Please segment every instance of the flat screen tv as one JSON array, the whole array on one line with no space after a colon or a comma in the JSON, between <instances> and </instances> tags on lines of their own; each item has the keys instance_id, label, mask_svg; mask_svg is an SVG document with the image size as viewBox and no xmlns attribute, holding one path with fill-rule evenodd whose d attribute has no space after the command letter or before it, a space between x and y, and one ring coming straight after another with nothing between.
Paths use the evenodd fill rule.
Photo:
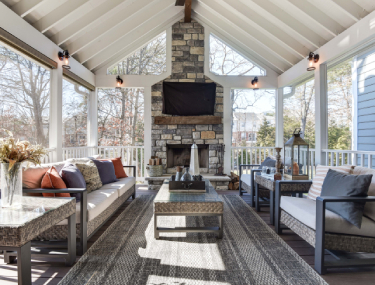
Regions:
<instances>
[{"instance_id":1,"label":"flat screen tv","mask_svg":"<svg viewBox=\"0 0 375 285\"><path fill-rule=\"evenodd\" d=\"M186 116L214 115L215 109L216 87L216 83L198 83L176 82L163 82L163 114Z\"/></svg>"}]
</instances>

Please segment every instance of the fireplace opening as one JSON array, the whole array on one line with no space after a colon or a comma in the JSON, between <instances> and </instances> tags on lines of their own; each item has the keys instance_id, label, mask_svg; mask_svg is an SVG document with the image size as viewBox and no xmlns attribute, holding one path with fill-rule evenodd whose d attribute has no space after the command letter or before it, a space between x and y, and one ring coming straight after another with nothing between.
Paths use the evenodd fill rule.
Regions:
<instances>
[{"instance_id":1,"label":"fireplace opening","mask_svg":"<svg viewBox=\"0 0 375 285\"><path fill-rule=\"evenodd\" d=\"M175 166L183 166L190 165L191 148L192 144L167 144L167 165L168 173L172 173L175 172ZM208 172L209 162L209 145L199 144L198 147L199 167L200 165L201 172Z\"/></svg>"}]
</instances>

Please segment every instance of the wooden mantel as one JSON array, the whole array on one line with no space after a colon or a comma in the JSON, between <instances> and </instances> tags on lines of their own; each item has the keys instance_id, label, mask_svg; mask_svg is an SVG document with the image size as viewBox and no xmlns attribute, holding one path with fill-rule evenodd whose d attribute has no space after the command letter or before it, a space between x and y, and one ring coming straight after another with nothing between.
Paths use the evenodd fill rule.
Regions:
<instances>
[{"instance_id":1,"label":"wooden mantel","mask_svg":"<svg viewBox=\"0 0 375 285\"><path fill-rule=\"evenodd\" d=\"M190 125L188 124L195 125L218 124L222 124L222 117L216 116L156 116L154 119L154 124L159 125Z\"/></svg>"}]
</instances>

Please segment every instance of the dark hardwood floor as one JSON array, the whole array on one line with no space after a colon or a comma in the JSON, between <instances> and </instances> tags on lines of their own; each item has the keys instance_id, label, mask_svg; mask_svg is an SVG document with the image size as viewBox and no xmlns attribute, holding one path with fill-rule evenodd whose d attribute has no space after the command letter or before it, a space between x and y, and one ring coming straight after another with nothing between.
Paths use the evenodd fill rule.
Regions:
<instances>
[{"instance_id":1,"label":"dark hardwood floor","mask_svg":"<svg viewBox=\"0 0 375 285\"><path fill-rule=\"evenodd\" d=\"M32 274L33 284L45 284L52 285L57 284L65 274L69 271L70 267L63 266L65 264L55 259L42 258L37 260L33 258L32 265ZM347 269L338 269L332 270L323 277L330 285L348 285L357 284L366 285L375 284L375 267L370 268L360 269L351 268ZM313 267L314 261L314 248L293 232L289 230L279 236L291 247L309 264ZM17 269L15 264L8 265L3 263L3 258L1 255L0 260L0 285L17 284ZM110 225L126 208L132 202L129 199L112 217L89 241L88 246L92 246L94 243ZM145 185L138 185L137 196L144 195L156 194L158 191L149 191ZM262 208L262 211L257 214L272 228L269 222L269 213L268 208ZM238 191L219 191L223 195L238 195ZM249 204L249 196L244 194L243 199ZM329 254L326 258L333 258Z\"/></svg>"}]
</instances>

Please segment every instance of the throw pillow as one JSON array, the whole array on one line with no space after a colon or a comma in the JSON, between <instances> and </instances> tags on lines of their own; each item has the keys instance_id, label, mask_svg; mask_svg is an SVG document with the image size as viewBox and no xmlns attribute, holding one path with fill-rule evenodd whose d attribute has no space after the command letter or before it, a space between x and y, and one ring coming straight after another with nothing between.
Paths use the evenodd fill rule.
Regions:
<instances>
[{"instance_id":1,"label":"throw pillow","mask_svg":"<svg viewBox=\"0 0 375 285\"><path fill-rule=\"evenodd\" d=\"M94 159L92 160L96 166L98 170L101 181L103 185L106 184L113 183L111 182L116 182L117 180L115 173L115 169L113 164L111 161L105 160L96 160Z\"/></svg>"},{"instance_id":2,"label":"throw pillow","mask_svg":"<svg viewBox=\"0 0 375 285\"><path fill-rule=\"evenodd\" d=\"M314 177L312 181L312 185L310 188L307 196L309 199L316 200L316 197L320 196L320 195L322 188L323 182L326 176L329 169L332 169L342 173L349 174L351 174L351 172L354 167L354 166L347 165L334 167L335 166L327 166L317 165L316 168L316 172Z\"/></svg>"},{"instance_id":3,"label":"throw pillow","mask_svg":"<svg viewBox=\"0 0 375 285\"><path fill-rule=\"evenodd\" d=\"M46 189L62 189L67 188L67 186L59 175L55 167L53 165L45 174L42 180L41 187L41 188ZM70 197L70 193L42 193L44 197Z\"/></svg>"},{"instance_id":4,"label":"throw pillow","mask_svg":"<svg viewBox=\"0 0 375 285\"><path fill-rule=\"evenodd\" d=\"M43 178L46 173L48 169L48 168L40 166L35 166L37 167L31 167L24 170L22 174L22 183L24 188L28 188L31 189L36 188L40 188Z\"/></svg>"},{"instance_id":5,"label":"throw pillow","mask_svg":"<svg viewBox=\"0 0 375 285\"><path fill-rule=\"evenodd\" d=\"M75 164L79 170L82 174L86 183L86 188L88 193L89 193L102 187L103 185L100 178L98 170L96 166L93 161L90 161L86 163L77 163Z\"/></svg>"},{"instance_id":6,"label":"throw pillow","mask_svg":"<svg viewBox=\"0 0 375 285\"><path fill-rule=\"evenodd\" d=\"M64 181L68 188L86 188L86 183L84 178L82 174L79 170L74 164L70 163L66 163L60 172L60 175ZM75 197L77 202L80 201L81 194L71 193L71 197Z\"/></svg>"},{"instance_id":7,"label":"throw pillow","mask_svg":"<svg viewBox=\"0 0 375 285\"><path fill-rule=\"evenodd\" d=\"M124 170L122 162L121 157L117 158L115 158L111 159L111 163L112 162L114 166L115 172L117 179L124 178L128 177Z\"/></svg>"},{"instance_id":8,"label":"throw pillow","mask_svg":"<svg viewBox=\"0 0 375 285\"><path fill-rule=\"evenodd\" d=\"M372 181L369 187L368 196L375 196L375 169L371 169L366 167L356 166L353 171L353 174L356 175L372 174L373 176ZM363 215L375 221L375 202L369 202L367 203L366 203Z\"/></svg>"},{"instance_id":9,"label":"throw pillow","mask_svg":"<svg viewBox=\"0 0 375 285\"><path fill-rule=\"evenodd\" d=\"M271 167L275 167L276 165L276 160L272 159L271 157L267 157L261 164L259 167L259 169L262 169L263 166Z\"/></svg>"},{"instance_id":10,"label":"throw pillow","mask_svg":"<svg viewBox=\"0 0 375 285\"><path fill-rule=\"evenodd\" d=\"M353 175L341 173L330 168L323 182L321 196L336 196L359 197L367 197L367 195L372 178L372 174L368 175ZM330 203L328 202L325 208L339 215L358 228L361 228L362 218L365 205L365 202L340 202Z\"/></svg>"}]
</instances>

